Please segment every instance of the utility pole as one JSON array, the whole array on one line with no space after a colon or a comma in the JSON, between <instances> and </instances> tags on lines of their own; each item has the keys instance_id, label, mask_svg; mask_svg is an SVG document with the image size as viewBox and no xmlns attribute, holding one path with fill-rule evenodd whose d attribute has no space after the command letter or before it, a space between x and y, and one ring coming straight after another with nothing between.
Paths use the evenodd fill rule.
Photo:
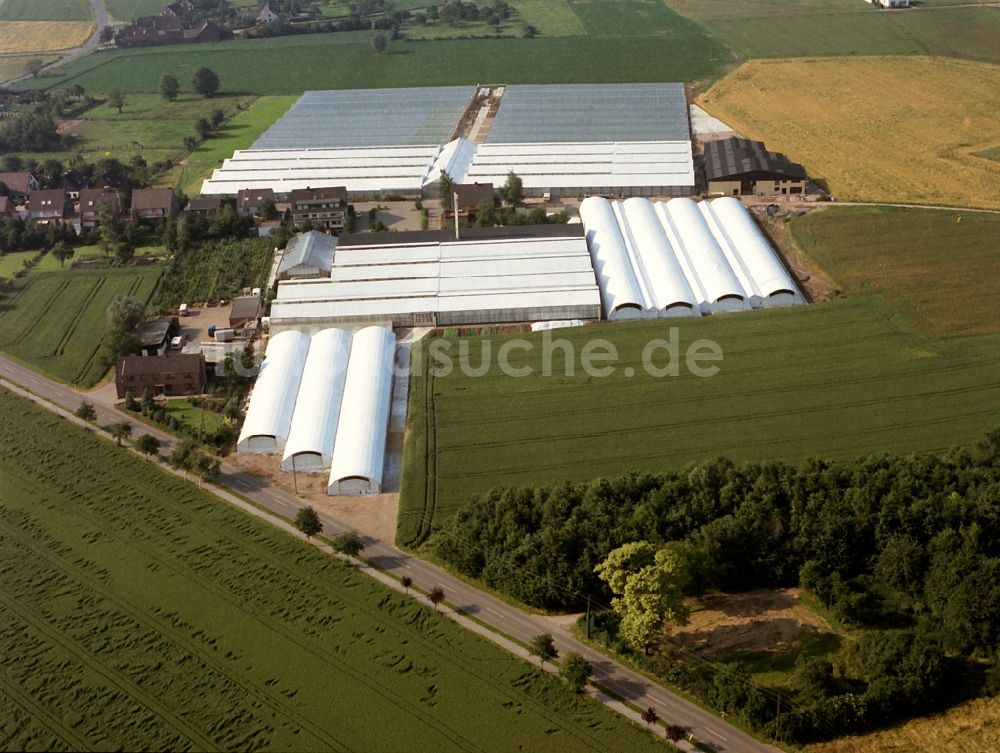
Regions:
<instances>
[{"instance_id":1,"label":"utility pole","mask_svg":"<svg viewBox=\"0 0 1000 753\"><path fill-rule=\"evenodd\" d=\"M459 225L458 208L457 210L458 197L457 192L453 192L453 210L455 229L455 239L460 241Z\"/></svg>"},{"instance_id":2,"label":"utility pole","mask_svg":"<svg viewBox=\"0 0 1000 753\"><path fill-rule=\"evenodd\" d=\"M781 699L781 693L779 689L777 696L777 713L776 718L775 737L775 741L780 740Z\"/></svg>"},{"instance_id":3,"label":"utility pole","mask_svg":"<svg viewBox=\"0 0 1000 753\"><path fill-rule=\"evenodd\" d=\"M295 495L298 495L297 482L296 468L295 461L295 456L293 453L292 458L293 487Z\"/></svg>"},{"instance_id":4,"label":"utility pole","mask_svg":"<svg viewBox=\"0 0 1000 753\"><path fill-rule=\"evenodd\" d=\"M586 616L586 636L588 640L591 638L591 598L589 594L587 595Z\"/></svg>"}]
</instances>

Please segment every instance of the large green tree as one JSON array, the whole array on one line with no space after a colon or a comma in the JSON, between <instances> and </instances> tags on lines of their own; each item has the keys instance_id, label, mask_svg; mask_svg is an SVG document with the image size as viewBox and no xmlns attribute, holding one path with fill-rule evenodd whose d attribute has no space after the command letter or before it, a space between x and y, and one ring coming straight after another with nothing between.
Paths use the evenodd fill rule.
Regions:
<instances>
[{"instance_id":1,"label":"large green tree","mask_svg":"<svg viewBox=\"0 0 1000 753\"><path fill-rule=\"evenodd\" d=\"M214 96L218 92L220 85L220 81L215 72L206 67L201 67L196 72L192 79L192 86L196 92L206 98Z\"/></svg>"},{"instance_id":2,"label":"large green tree","mask_svg":"<svg viewBox=\"0 0 1000 753\"><path fill-rule=\"evenodd\" d=\"M606 559L594 570L606 582L614 595L612 606L621 617L620 633L634 648L648 651L649 646L661 632L666 622L682 625L688 622L689 611L683 600L683 587L688 578L683 560L672 547L658 548L647 542L641 541L626 544L610 552Z\"/></svg>"},{"instance_id":3,"label":"large green tree","mask_svg":"<svg viewBox=\"0 0 1000 753\"><path fill-rule=\"evenodd\" d=\"M161 96L168 101L173 101L177 99L180 89L179 80L175 77L170 75L166 75L161 79L160 88Z\"/></svg>"}]
</instances>

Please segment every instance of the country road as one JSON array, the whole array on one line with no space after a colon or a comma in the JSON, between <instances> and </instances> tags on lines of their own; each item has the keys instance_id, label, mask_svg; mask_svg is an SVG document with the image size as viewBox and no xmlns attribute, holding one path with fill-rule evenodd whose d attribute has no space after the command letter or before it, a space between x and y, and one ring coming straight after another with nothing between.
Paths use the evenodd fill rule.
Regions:
<instances>
[{"instance_id":1,"label":"country road","mask_svg":"<svg viewBox=\"0 0 1000 753\"><path fill-rule=\"evenodd\" d=\"M685 727L696 739L720 753L776 753L776 749L757 740L741 730L578 641L567 631L546 618L528 613L474 587L434 565L398 549L393 542L367 539L364 556L376 567L395 576L410 575L415 586L425 591L439 585L445 592L447 601L457 610L489 628L476 630L509 650L511 645L491 631L528 643L536 634L552 632L560 656L574 650L584 656L594 667L593 680L612 693L641 708L653 707L664 721ZM106 389L81 392L48 379L19 363L0 357L0 381L20 386L48 402L72 411L85 399L96 408L98 425L108 425L120 420L130 420L136 427L136 433L148 433L160 438L168 455L175 440L173 436L137 421L134 416L116 409L113 404L113 393ZM305 504L302 500L264 480L223 463L217 483L286 520ZM325 534L331 536L347 530L347 526L328 514L320 512ZM612 707L623 712L622 705L611 702ZM465 627L478 628L470 620ZM248 511L258 515L254 508L247 506Z\"/></svg>"}]
</instances>

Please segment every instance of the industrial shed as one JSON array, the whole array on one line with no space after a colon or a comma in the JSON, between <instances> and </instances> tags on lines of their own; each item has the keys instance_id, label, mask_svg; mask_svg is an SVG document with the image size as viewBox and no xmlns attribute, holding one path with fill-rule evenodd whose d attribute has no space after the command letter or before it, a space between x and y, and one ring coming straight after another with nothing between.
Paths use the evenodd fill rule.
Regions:
<instances>
[{"instance_id":1,"label":"industrial shed","mask_svg":"<svg viewBox=\"0 0 1000 753\"><path fill-rule=\"evenodd\" d=\"M772 195L804 194L808 178L804 166L789 160L784 154L767 150L763 142L734 137L706 143L704 153L705 168L708 192L726 195L750 195L759 193Z\"/></svg>"},{"instance_id":2,"label":"industrial shed","mask_svg":"<svg viewBox=\"0 0 1000 753\"><path fill-rule=\"evenodd\" d=\"M327 329L313 334L298 391L302 399L297 399L280 467L286 471L320 471L330 467L335 438L339 421L352 342L351 333L340 329Z\"/></svg>"},{"instance_id":3,"label":"industrial shed","mask_svg":"<svg viewBox=\"0 0 1000 753\"><path fill-rule=\"evenodd\" d=\"M601 293L605 316L610 320L707 314L804 303L803 297L778 256L739 201L728 196L698 204L685 197L654 203L639 197L616 203L600 197L590 197L581 204L580 211Z\"/></svg>"},{"instance_id":4,"label":"industrial shed","mask_svg":"<svg viewBox=\"0 0 1000 753\"><path fill-rule=\"evenodd\" d=\"M280 282L269 320L273 332L288 327L334 326L347 323L388 322L395 326L442 326L564 319L596 319L600 317L600 297L584 237L499 239L339 247L329 279Z\"/></svg>"},{"instance_id":5,"label":"industrial shed","mask_svg":"<svg viewBox=\"0 0 1000 753\"><path fill-rule=\"evenodd\" d=\"M360 329L354 335L344 388L344 394L333 452L327 494L332 495L379 494L381 487L391 401L395 339L391 330L377 326Z\"/></svg>"},{"instance_id":6,"label":"industrial shed","mask_svg":"<svg viewBox=\"0 0 1000 753\"><path fill-rule=\"evenodd\" d=\"M271 338L255 384L237 446L238 452L263 453L278 453L283 451L288 437L294 408L310 345L310 336L298 331L286 331L275 335Z\"/></svg>"},{"instance_id":7,"label":"industrial shed","mask_svg":"<svg viewBox=\"0 0 1000 753\"><path fill-rule=\"evenodd\" d=\"M308 92L247 150L237 151L202 184L203 195L232 194L248 189L270 189L280 196L312 185L343 185L353 201L391 193L411 197L434 196L444 171L457 183L502 183L511 169L521 177L526 196L629 195L684 195L692 193L695 183L687 105L683 84L599 84L500 87L493 89L446 87Z\"/></svg>"}]
</instances>

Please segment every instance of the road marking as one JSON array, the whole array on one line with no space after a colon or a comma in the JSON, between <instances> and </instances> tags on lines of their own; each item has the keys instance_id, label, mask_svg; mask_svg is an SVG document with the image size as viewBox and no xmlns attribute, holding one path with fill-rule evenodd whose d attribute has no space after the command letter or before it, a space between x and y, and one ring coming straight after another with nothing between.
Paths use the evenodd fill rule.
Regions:
<instances>
[{"instance_id":1,"label":"road marking","mask_svg":"<svg viewBox=\"0 0 1000 753\"><path fill-rule=\"evenodd\" d=\"M664 708L667 708L667 704L660 700L651 696L648 694L646 694L645 697L658 704Z\"/></svg>"},{"instance_id":2,"label":"road marking","mask_svg":"<svg viewBox=\"0 0 1000 753\"><path fill-rule=\"evenodd\" d=\"M711 729L710 727L704 726L704 729L708 732L719 738L724 741L728 741L728 739L717 732Z\"/></svg>"},{"instance_id":3,"label":"road marking","mask_svg":"<svg viewBox=\"0 0 1000 753\"><path fill-rule=\"evenodd\" d=\"M494 609L487 607L486 610L501 618L505 617L502 613Z\"/></svg>"}]
</instances>

